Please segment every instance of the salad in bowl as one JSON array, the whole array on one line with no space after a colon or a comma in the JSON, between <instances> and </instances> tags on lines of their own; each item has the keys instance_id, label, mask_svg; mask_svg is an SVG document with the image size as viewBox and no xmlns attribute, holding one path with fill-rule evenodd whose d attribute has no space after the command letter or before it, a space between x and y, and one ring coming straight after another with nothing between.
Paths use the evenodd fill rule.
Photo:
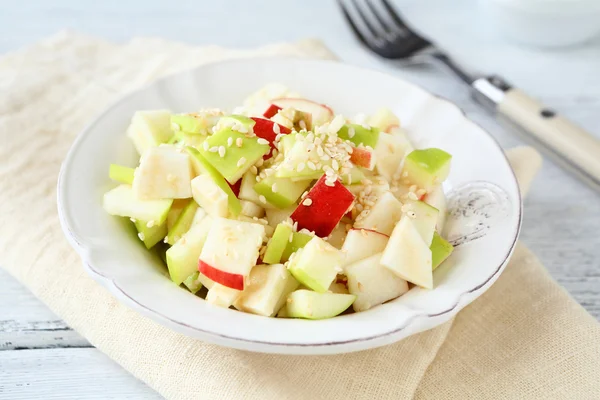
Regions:
<instances>
[{"instance_id":1,"label":"salad in bowl","mask_svg":"<svg viewBox=\"0 0 600 400\"><path fill-rule=\"evenodd\" d=\"M110 165L109 174L116 186L104 194L103 207L108 214L130 219L145 247L160 254L173 283L205 298L208 303L268 317L326 319L347 312L363 312L405 294L414 286L432 290L434 270L453 252L453 246L442 236L447 207L442 184L449 174L452 156L441 148L414 148L401 126L399 119L388 109L381 109L372 115L345 116L335 113L331 107L303 98L280 85L270 85L251 96L235 110L207 109L177 114L166 110L138 111L133 115L126 134L133 143L140 157L136 166Z\"/></svg>"}]
</instances>

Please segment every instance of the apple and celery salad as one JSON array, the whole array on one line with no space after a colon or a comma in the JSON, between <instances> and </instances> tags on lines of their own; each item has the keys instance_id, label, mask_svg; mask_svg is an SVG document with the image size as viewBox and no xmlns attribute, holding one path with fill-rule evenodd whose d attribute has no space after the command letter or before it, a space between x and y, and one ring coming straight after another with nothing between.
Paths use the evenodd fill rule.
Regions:
<instances>
[{"instance_id":1,"label":"apple and celery salad","mask_svg":"<svg viewBox=\"0 0 600 400\"><path fill-rule=\"evenodd\" d=\"M445 197L441 187L449 172L451 155L438 148L414 149L401 128L398 118L385 108L370 116L360 115L350 119L335 114L331 108L300 97L266 96L264 90L246 100L245 106L230 113L214 109L175 115L167 111L136 111L126 133L141 156L137 168L110 165L109 176L121 184L104 195L104 207L108 214L130 218L145 247L162 249L171 280L197 294L204 285L205 300L213 304L263 316L316 319L334 317L352 306L355 312L364 311L402 295L409 290L409 283L431 290L433 272L454 250L440 234L446 213Z\"/></svg>"}]
</instances>

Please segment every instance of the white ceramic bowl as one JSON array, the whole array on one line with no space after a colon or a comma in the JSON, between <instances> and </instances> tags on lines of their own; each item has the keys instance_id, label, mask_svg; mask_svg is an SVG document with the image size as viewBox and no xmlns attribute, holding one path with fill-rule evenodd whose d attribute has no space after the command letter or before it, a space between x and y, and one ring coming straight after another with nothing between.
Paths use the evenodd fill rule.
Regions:
<instances>
[{"instance_id":1,"label":"white ceramic bowl","mask_svg":"<svg viewBox=\"0 0 600 400\"><path fill-rule=\"evenodd\" d=\"M107 110L79 135L62 167L58 185L59 215L65 234L82 258L86 270L126 305L168 327L192 337L226 346L253 351L294 354L326 354L356 351L392 343L408 336L434 327L448 320L487 289L501 273L516 243L521 221L521 203L517 182L501 148L486 132L465 117L458 107L414 85L379 72L362 69L336 62L268 58L233 61L209 65L165 78L126 96ZM454 155L453 164L447 187L454 212L450 218L448 235L459 245L451 257L434 272L434 290L414 288L402 297L367 311L319 321L267 318L213 306L172 283L161 261L142 246L126 220L107 215L102 208L102 194L114 185L107 176L109 162L135 166L138 157L124 133L135 110L168 108L179 113L205 107L234 108L249 94L270 82L280 82L309 98L331 105L336 112L349 115L374 112L378 107L387 106L395 111L418 147L438 146Z\"/></svg>"}]
</instances>

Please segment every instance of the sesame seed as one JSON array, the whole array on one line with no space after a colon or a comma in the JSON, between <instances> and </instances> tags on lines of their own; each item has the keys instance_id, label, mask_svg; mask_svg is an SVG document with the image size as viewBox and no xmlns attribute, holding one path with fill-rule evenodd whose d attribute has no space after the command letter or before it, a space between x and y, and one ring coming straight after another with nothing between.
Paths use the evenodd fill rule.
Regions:
<instances>
[{"instance_id":1,"label":"sesame seed","mask_svg":"<svg viewBox=\"0 0 600 400\"><path fill-rule=\"evenodd\" d=\"M355 131L354 127L349 127L348 130L348 136L349 138L353 138L355 135Z\"/></svg>"},{"instance_id":2,"label":"sesame seed","mask_svg":"<svg viewBox=\"0 0 600 400\"><path fill-rule=\"evenodd\" d=\"M265 203L266 205L266 201L267 203L265 196L263 195L261 195L259 196L259 200L261 203Z\"/></svg>"},{"instance_id":3,"label":"sesame seed","mask_svg":"<svg viewBox=\"0 0 600 400\"><path fill-rule=\"evenodd\" d=\"M293 232L291 232L289 236L288 241L291 243L293 240Z\"/></svg>"},{"instance_id":4,"label":"sesame seed","mask_svg":"<svg viewBox=\"0 0 600 400\"><path fill-rule=\"evenodd\" d=\"M146 225L148 228L152 228L155 224L155 221L153 220L149 220L151 221L148 221Z\"/></svg>"},{"instance_id":5,"label":"sesame seed","mask_svg":"<svg viewBox=\"0 0 600 400\"><path fill-rule=\"evenodd\" d=\"M243 139L241 138L237 138L236 141L236 146L238 147L242 147L243 143Z\"/></svg>"},{"instance_id":6,"label":"sesame seed","mask_svg":"<svg viewBox=\"0 0 600 400\"><path fill-rule=\"evenodd\" d=\"M264 161L261 157L255 164L256 167L261 167L264 163Z\"/></svg>"},{"instance_id":7,"label":"sesame seed","mask_svg":"<svg viewBox=\"0 0 600 400\"><path fill-rule=\"evenodd\" d=\"M308 161L307 164L308 168L312 170L316 170L317 169L315 164L312 161Z\"/></svg>"},{"instance_id":8,"label":"sesame seed","mask_svg":"<svg viewBox=\"0 0 600 400\"><path fill-rule=\"evenodd\" d=\"M255 179L258 183L259 181L260 183L261 177L257 175L255 178Z\"/></svg>"},{"instance_id":9,"label":"sesame seed","mask_svg":"<svg viewBox=\"0 0 600 400\"><path fill-rule=\"evenodd\" d=\"M305 164L304 162L300 162L297 167L296 170L297 172L301 172L305 168Z\"/></svg>"},{"instance_id":10,"label":"sesame seed","mask_svg":"<svg viewBox=\"0 0 600 400\"><path fill-rule=\"evenodd\" d=\"M136 219L134 218L130 218L130 221L134 223L136 222Z\"/></svg>"},{"instance_id":11,"label":"sesame seed","mask_svg":"<svg viewBox=\"0 0 600 400\"><path fill-rule=\"evenodd\" d=\"M278 124L276 123L274 123L273 126L273 132L276 134L280 134L280 128Z\"/></svg>"},{"instance_id":12,"label":"sesame seed","mask_svg":"<svg viewBox=\"0 0 600 400\"><path fill-rule=\"evenodd\" d=\"M420 197L426 194L426 191L423 189L418 189L420 190L417 190L416 194L419 198Z\"/></svg>"},{"instance_id":13,"label":"sesame seed","mask_svg":"<svg viewBox=\"0 0 600 400\"><path fill-rule=\"evenodd\" d=\"M219 151L219 147L217 146L213 146L215 147L211 147L209 150L210 152L217 153Z\"/></svg>"},{"instance_id":14,"label":"sesame seed","mask_svg":"<svg viewBox=\"0 0 600 400\"><path fill-rule=\"evenodd\" d=\"M259 138L257 141L258 144L268 145L269 143L269 141L263 138Z\"/></svg>"},{"instance_id":15,"label":"sesame seed","mask_svg":"<svg viewBox=\"0 0 600 400\"><path fill-rule=\"evenodd\" d=\"M241 157L238 161L237 163L237 167L240 167L245 164L247 160L246 159L245 157Z\"/></svg>"},{"instance_id":16,"label":"sesame seed","mask_svg":"<svg viewBox=\"0 0 600 400\"><path fill-rule=\"evenodd\" d=\"M299 125L301 129L305 130L307 129L306 122L304 120L300 120Z\"/></svg>"},{"instance_id":17,"label":"sesame seed","mask_svg":"<svg viewBox=\"0 0 600 400\"><path fill-rule=\"evenodd\" d=\"M224 146L220 146L218 150L219 155L222 159L225 156L226 152L226 148Z\"/></svg>"},{"instance_id":18,"label":"sesame seed","mask_svg":"<svg viewBox=\"0 0 600 400\"><path fill-rule=\"evenodd\" d=\"M172 121L171 126L174 131L180 131L181 129L180 125L174 122L173 123Z\"/></svg>"},{"instance_id":19,"label":"sesame seed","mask_svg":"<svg viewBox=\"0 0 600 400\"><path fill-rule=\"evenodd\" d=\"M412 200L418 200L418 198L414 192L409 192L408 194L408 198Z\"/></svg>"},{"instance_id":20,"label":"sesame seed","mask_svg":"<svg viewBox=\"0 0 600 400\"><path fill-rule=\"evenodd\" d=\"M329 186L330 187L334 187L335 185L334 183L335 181L328 179L325 180L325 185Z\"/></svg>"},{"instance_id":21,"label":"sesame seed","mask_svg":"<svg viewBox=\"0 0 600 400\"><path fill-rule=\"evenodd\" d=\"M332 168L335 170L339 170L339 166L338 162L334 159L333 161L332 159Z\"/></svg>"},{"instance_id":22,"label":"sesame seed","mask_svg":"<svg viewBox=\"0 0 600 400\"><path fill-rule=\"evenodd\" d=\"M307 198L303 200L302 204L305 206L310 206L312 203L312 199L308 198Z\"/></svg>"},{"instance_id":23,"label":"sesame seed","mask_svg":"<svg viewBox=\"0 0 600 400\"><path fill-rule=\"evenodd\" d=\"M209 149L209 143L206 141L204 141L203 144L203 149L206 151L210 150Z\"/></svg>"},{"instance_id":24,"label":"sesame seed","mask_svg":"<svg viewBox=\"0 0 600 400\"><path fill-rule=\"evenodd\" d=\"M229 137L227 140L227 146L230 147L232 146L233 142L233 137Z\"/></svg>"},{"instance_id":25,"label":"sesame seed","mask_svg":"<svg viewBox=\"0 0 600 400\"><path fill-rule=\"evenodd\" d=\"M271 187L271 189L273 193L277 193L277 184L275 183L273 183Z\"/></svg>"},{"instance_id":26,"label":"sesame seed","mask_svg":"<svg viewBox=\"0 0 600 400\"><path fill-rule=\"evenodd\" d=\"M138 235L139 239L143 241L144 239L145 241L145 235L141 232L139 232Z\"/></svg>"},{"instance_id":27,"label":"sesame seed","mask_svg":"<svg viewBox=\"0 0 600 400\"><path fill-rule=\"evenodd\" d=\"M254 174L256 175L258 172L258 170L256 166L251 166L250 171Z\"/></svg>"},{"instance_id":28,"label":"sesame seed","mask_svg":"<svg viewBox=\"0 0 600 400\"><path fill-rule=\"evenodd\" d=\"M308 191L304 191L301 196L302 200L303 199L308 195Z\"/></svg>"}]
</instances>

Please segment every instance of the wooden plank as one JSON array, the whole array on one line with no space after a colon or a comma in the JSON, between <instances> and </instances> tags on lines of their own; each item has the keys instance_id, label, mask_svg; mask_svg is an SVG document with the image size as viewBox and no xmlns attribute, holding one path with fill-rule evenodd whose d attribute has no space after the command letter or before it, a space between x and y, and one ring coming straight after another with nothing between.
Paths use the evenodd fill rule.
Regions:
<instances>
[{"instance_id":1,"label":"wooden plank","mask_svg":"<svg viewBox=\"0 0 600 400\"><path fill-rule=\"evenodd\" d=\"M139 399L149 400L162 399L157 393L128 373L98 350L93 348L81 349L57 349L6 351L0 352L0 400L61 399Z\"/></svg>"}]
</instances>

